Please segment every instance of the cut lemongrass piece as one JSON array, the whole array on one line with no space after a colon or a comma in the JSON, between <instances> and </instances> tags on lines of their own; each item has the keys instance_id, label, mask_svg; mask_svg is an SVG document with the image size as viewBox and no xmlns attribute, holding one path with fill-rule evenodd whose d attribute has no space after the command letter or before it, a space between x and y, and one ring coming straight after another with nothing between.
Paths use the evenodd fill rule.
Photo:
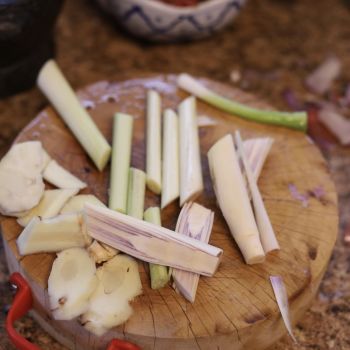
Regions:
<instances>
[{"instance_id":1,"label":"cut lemongrass piece","mask_svg":"<svg viewBox=\"0 0 350 350\"><path fill-rule=\"evenodd\" d=\"M146 157L146 165L147 183L147 187L153 192L157 194L161 193L162 184L161 175L161 100L160 95L155 91L151 90L147 92L147 130Z\"/></svg>"},{"instance_id":2,"label":"cut lemongrass piece","mask_svg":"<svg viewBox=\"0 0 350 350\"><path fill-rule=\"evenodd\" d=\"M210 210L196 203L186 203L183 207L181 211L183 214L179 216L177 223L176 231L181 234L191 237L203 242L208 243L212 229L214 217L214 213ZM195 299L197 289L200 275L198 274L176 269L173 269L172 274L176 289L180 291L186 299L193 303Z\"/></svg>"},{"instance_id":3,"label":"cut lemongrass piece","mask_svg":"<svg viewBox=\"0 0 350 350\"><path fill-rule=\"evenodd\" d=\"M249 199L247 190L239 164L233 141L232 136L228 134L215 143L208 152L209 167L214 189L219 206L232 234L242 253L247 264L252 264L264 262L265 254L260 241L259 233Z\"/></svg>"},{"instance_id":4,"label":"cut lemongrass piece","mask_svg":"<svg viewBox=\"0 0 350 350\"><path fill-rule=\"evenodd\" d=\"M95 164L99 170L103 170L110 157L111 150L110 146L90 116L81 105L76 95L62 73L54 60L48 60L40 70L37 80L38 85L41 90L53 105L75 136Z\"/></svg>"},{"instance_id":5,"label":"cut lemongrass piece","mask_svg":"<svg viewBox=\"0 0 350 350\"><path fill-rule=\"evenodd\" d=\"M87 184L75 176L58 164L55 160L51 160L48 164L43 173L43 177L46 181L59 188L64 189L82 189L87 187Z\"/></svg>"},{"instance_id":6,"label":"cut lemongrass piece","mask_svg":"<svg viewBox=\"0 0 350 350\"><path fill-rule=\"evenodd\" d=\"M254 175L255 180L257 181L260 175L266 159L269 153L273 143L273 138L254 138L252 139L248 139L243 142L244 150L251 168Z\"/></svg>"},{"instance_id":7,"label":"cut lemongrass piece","mask_svg":"<svg viewBox=\"0 0 350 350\"><path fill-rule=\"evenodd\" d=\"M243 163L244 169L246 174L254 208L254 212L256 220L260 235L260 240L265 253L266 254L271 251L280 249L279 245L278 243L268 215L261 195L259 190L255 179L251 169L244 152L244 148L242 140L239 131L235 131L235 139L240 157Z\"/></svg>"},{"instance_id":8,"label":"cut lemongrass piece","mask_svg":"<svg viewBox=\"0 0 350 350\"><path fill-rule=\"evenodd\" d=\"M17 221L20 225L24 227L30 222L33 217L37 216L43 218L43 219L53 217L59 214L59 213L67 201L79 191L76 189L55 189L53 190L46 190L38 205L32 209L24 216L18 219Z\"/></svg>"},{"instance_id":9,"label":"cut lemongrass piece","mask_svg":"<svg viewBox=\"0 0 350 350\"><path fill-rule=\"evenodd\" d=\"M109 204L109 208L126 214L129 175L129 171L131 155L132 136L133 126L133 117L127 114L117 113L114 117L113 138L113 142L111 163L110 184Z\"/></svg>"},{"instance_id":10,"label":"cut lemongrass piece","mask_svg":"<svg viewBox=\"0 0 350 350\"><path fill-rule=\"evenodd\" d=\"M141 220L143 219L144 206L145 196L145 191L146 177L145 173L141 170L134 168L130 168L129 173L127 205L127 209L126 213L128 215Z\"/></svg>"},{"instance_id":11,"label":"cut lemongrass piece","mask_svg":"<svg viewBox=\"0 0 350 350\"><path fill-rule=\"evenodd\" d=\"M180 207L186 202L193 200L203 191L203 181L200 156L200 149L198 131L198 127L196 111L196 101L194 97L189 97L180 103L178 108L179 116L179 129L180 173Z\"/></svg>"},{"instance_id":12,"label":"cut lemongrass piece","mask_svg":"<svg viewBox=\"0 0 350 350\"><path fill-rule=\"evenodd\" d=\"M188 74L180 74L177 81L179 87L203 100L209 104L214 106L227 112L255 122L278 125L295 129L306 131L307 125L307 112L284 112L264 110L256 109L242 104L221 96L218 94L212 91Z\"/></svg>"},{"instance_id":13,"label":"cut lemongrass piece","mask_svg":"<svg viewBox=\"0 0 350 350\"><path fill-rule=\"evenodd\" d=\"M162 288L169 282L170 278L169 270L166 266L150 263L149 266L150 270L151 284L151 289L158 289ZM149 207L144 213L144 220L148 222L156 225L161 226L161 220L160 209L157 207Z\"/></svg>"},{"instance_id":14,"label":"cut lemongrass piece","mask_svg":"<svg viewBox=\"0 0 350 350\"><path fill-rule=\"evenodd\" d=\"M185 236L180 235L173 231L120 213L109 209L87 204L84 209L87 229L90 236L117 249L146 262L168 266L209 276L213 275L217 269L223 252L221 249Z\"/></svg>"},{"instance_id":15,"label":"cut lemongrass piece","mask_svg":"<svg viewBox=\"0 0 350 350\"><path fill-rule=\"evenodd\" d=\"M297 341L293 333L292 328L289 311L288 298L288 297L283 280L281 276L270 276L270 279L277 303L283 319L285 325L289 334L295 343Z\"/></svg>"},{"instance_id":16,"label":"cut lemongrass piece","mask_svg":"<svg viewBox=\"0 0 350 350\"><path fill-rule=\"evenodd\" d=\"M169 108L164 111L163 126L163 151L162 174L163 183L162 183L161 206L162 209L179 197L179 150L178 118L175 112Z\"/></svg>"}]
</instances>

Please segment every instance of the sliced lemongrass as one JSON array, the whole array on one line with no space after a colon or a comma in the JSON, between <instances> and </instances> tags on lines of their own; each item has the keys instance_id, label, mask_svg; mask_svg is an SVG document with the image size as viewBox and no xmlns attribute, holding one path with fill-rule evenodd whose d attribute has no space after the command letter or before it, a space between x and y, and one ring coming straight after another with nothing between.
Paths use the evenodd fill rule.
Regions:
<instances>
[{"instance_id":1,"label":"sliced lemongrass","mask_svg":"<svg viewBox=\"0 0 350 350\"><path fill-rule=\"evenodd\" d=\"M121 113L116 113L114 117L112 154L111 163L110 183L109 204L109 208L126 214L127 204L127 199L129 176L129 171L131 156L133 121L133 117L129 115Z\"/></svg>"},{"instance_id":2,"label":"sliced lemongrass","mask_svg":"<svg viewBox=\"0 0 350 350\"><path fill-rule=\"evenodd\" d=\"M180 103L178 107L179 117L179 145L180 167L180 207L186 202L193 200L203 191L203 181L201 165L200 152L196 106L196 101L194 97L189 97Z\"/></svg>"},{"instance_id":3,"label":"sliced lemongrass","mask_svg":"<svg viewBox=\"0 0 350 350\"><path fill-rule=\"evenodd\" d=\"M157 194L161 193L162 184L161 173L161 99L159 94L155 90L151 90L147 92L147 108L146 115L147 119L146 156L146 165L147 183L147 187L153 192Z\"/></svg>"},{"instance_id":4,"label":"sliced lemongrass","mask_svg":"<svg viewBox=\"0 0 350 350\"><path fill-rule=\"evenodd\" d=\"M228 134L216 142L211 148L208 153L209 167L214 189L219 206L232 234L242 253L247 264L263 263L265 255L260 239L259 233L249 199L247 190L239 164L233 141L232 136Z\"/></svg>"},{"instance_id":5,"label":"sliced lemongrass","mask_svg":"<svg viewBox=\"0 0 350 350\"><path fill-rule=\"evenodd\" d=\"M307 112L284 112L264 110L257 109L247 106L224 97L214 92L205 86L188 74L180 74L177 81L178 86L191 94L192 94L210 104L231 114L239 116L243 118L261 123L278 125L295 129L306 131L307 125Z\"/></svg>"},{"instance_id":6,"label":"sliced lemongrass","mask_svg":"<svg viewBox=\"0 0 350 350\"><path fill-rule=\"evenodd\" d=\"M73 213L80 212L83 210L85 203L90 203L101 206L105 207L105 204L99 200L96 196L89 194L80 194L82 195L77 195L69 199L68 201L61 210L60 213L63 214Z\"/></svg>"},{"instance_id":7,"label":"sliced lemongrass","mask_svg":"<svg viewBox=\"0 0 350 350\"><path fill-rule=\"evenodd\" d=\"M251 168L254 175L255 180L259 180L258 179L260 175L266 159L269 153L273 143L273 138L255 138L251 139L243 141L244 150Z\"/></svg>"},{"instance_id":8,"label":"sliced lemongrass","mask_svg":"<svg viewBox=\"0 0 350 350\"><path fill-rule=\"evenodd\" d=\"M254 212L256 220L260 235L260 240L265 253L266 254L271 251L280 249L280 247L277 240L270 220L267 212L261 195L252 171L246 157L242 140L239 131L235 131L235 139L239 155L242 160L250 191L254 208Z\"/></svg>"},{"instance_id":9,"label":"sliced lemongrass","mask_svg":"<svg viewBox=\"0 0 350 350\"><path fill-rule=\"evenodd\" d=\"M43 66L40 71L37 80L37 84L41 90L53 105L95 164L99 170L103 170L110 157L111 150L110 146L90 116L81 105L76 95L67 81L57 64L54 60L48 60Z\"/></svg>"},{"instance_id":10,"label":"sliced lemongrass","mask_svg":"<svg viewBox=\"0 0 350 350\"><path fill-rule=\"evenodd\" d=\"M159 289L164 287L168 283L170 279L170 275L169 270L166 266L150 263L149 266L150 270L151 284L151 289ZM156 225L161 226L161 218L160 211L159 207L149 207L144 213L144 220L148 222Z\"/></svg>"},{"instance_id":11,"label":"sliced lemongrass","mask_svg":"<svg viewBox=\"0 0 350 350\"><path fill-rule=\"evenodd\" d=\"M199 128L204 127L209 127L214 126L218 124L216 120L206 115L198 115L197 119L198 125Z\"/></svg>"},{"instance_id":12,"label":"sliced lemongrass","mask_svg":"<svg viewBox=\"0 0 350 350\"><path fill-rule=\"evenodd\" d=\"M17 221L20 225L24 227L30 222L33 217L37 216L43 218L43 219L53 217L59 214L59 213L68 200L75 195L79 191L76 189L55 189L53 190L46 190L43 195L38 205L29 211L26 215L22 217L17 219Z\"/></svg>"},{"instance_id":13,"label":"sliced lemongrass","mask_svg":"<svg viewBox=\"0 0 350 350\"><path fill-rule=\"evenodd\" d=\"M45 219L40 220L38 217L34 217L24 229L17 240L18 249L20 254L23 255L45 252L55 252L74 247L83 247L86 245L86 241L82 232L82 217L78 214L66 214L64 215L59 215L53 218Z\"/></svg>"},{"instance_id":14,"label":"sliced lemongrass","mask_svg":"<svg viewBox=\"0 0 350 350\"><path fill-rule=\"evenodd\" d=\"M44 180L59 188L64 189L82 189L87 187L87 184L75 176L65 169L54 160L51 160L48 164L44 170L43 175Z\"/></svg>"},{"instance_id":15,"label":"sliced lemongrass","mask_svg":"<svg viewBox=\"0 0 350 350\"><path fill-rule=\"evenodd\" d=\"M208 243L212 229L214 217L214 213L210 210L196 203L186 203L183 207L181 211L183 214L179 216L179 220L177 221L176 232L196 239L203 242ZM172 274L176 289L183 294L186 299L193 303L195 299L197 289L200 275L198 274L177 269L173 269Z\"/></svg>"},{"instance_id":16,"label":"sliced lemongrass","mask_svg":"<svg viewBox=\"0 0 350 350\"><path fill-rule=\"evenodd\" d=\"M161 207L162 209L179 197L179 130L178 132L179 126L178 117L174 111L170 109L166 109L164 112L163 123L163 149L162 172L162 182Z\"/></svg>"},{"instance_id":17,"label":"sliced lemongrass","mask_svg":"<svg viewBox=\"0 0 350 350\"><path fill-rule=\"evenodd\" d=\"M129 174L127 204L127 209L126 213L128 215L141 220L143 219L144 205L145 197L146 175L143 171L135 168L129 168Z\"/></svg>"},{"instance_id":18,"label":"sliced lemongrass","mask_svg":"<svg viewBox=\"0 0 350 350\"><path fill-rule=\"evenodd\" d=\"M270 276L270 279L277 303L283 319L285 325L289 334L295 343L297 341L293 333L292 328L289 311L288 298L287 292L281 276Z\"/></svg>"},{"instance_id":19,"label":"sliced lemongrass","mask_svg":"<svg viewBox=\"0 0 350 350\"><path fill-rule=\"evenodd\" d=\"M90 236L117 249L137 258L144 261L198 273L203 275L212 276L218 268L223 251L221 249L185 236L180 235L173 231L120 213L109 209L95 206L87 203L84 210L87 229Z\"/></svg>"}]
</instances>

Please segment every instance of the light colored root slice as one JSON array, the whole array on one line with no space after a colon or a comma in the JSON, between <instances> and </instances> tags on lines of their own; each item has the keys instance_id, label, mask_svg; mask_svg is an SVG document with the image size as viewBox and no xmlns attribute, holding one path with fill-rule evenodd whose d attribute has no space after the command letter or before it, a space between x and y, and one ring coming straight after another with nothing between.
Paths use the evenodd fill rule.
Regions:
<instances>
[{"instance_id":1,"label":"light colored root slice","mask_svg":"<svg viewBox=\"0 0 350 350\"><path fill-rule=\"evenodd\" d=\"M87 249L89 253L90 256L92 257L96 264L100 264L111 259L116 255L118 254L118 250L115 249L107 245L99 243L98 241L94 240L91 244Z\"/></svg>"},{"instance_id":2,"label":"light colored root slice","mask_svg":"<svg viewBox=\"0 0 350 350\"><path fill-rule=\"evenodd\" d=\"M137 262L132 258L123 254L119 254L107 262L97 270L98 286L90 298L89 306L86 312L82 315L80 319L85 328L99 336L109 329L125 322L131 316L133 311L129 303L137 296L142 293L142 287Z\"/></svg>"},{"instance_id":3,"label":"light colored root slice","mask_svg":"<svg viewBox=\"0 0 350 350\"><path fill-rule=\"evenodd\" d=\"M67 214L65 215L60 215L53 218L40 220L38 217L34 217L24 229L17 240L17 246L20 254L23 255L45 252L55 252L74 247L82 247L86 245L86 242L82 233L82 219L81 215L75 214Z\"/></svg>"},{"instance_id":4,"label":"light colored root slice","mask_svg":"<svg viewBox=\"0 0 350 350\"><path fill-rule=\"evenodd\" d=\"M31 210L24 216L18 219L17 221L23 228L27 225L33 217L37 216L44 219L53 217L59 214L60 211L67 201L79 191L76 189L57 189L53 190L46 190L38 205Z\"/></svg>"},{"instance_id":5,"label":"light colored root slice","mask_svg":"<svg viewBox=\"0 0 350 350\"><path fill-rule=\"evenodd\" d=\"M90 297L97 285L96 271L95 262L90 257L86 250L81 248L70 248L59 253L53 264L48 281L48 290L50 306L54 319L59 320L70 320L84 313L88 309Z\"/></svg>"},{"instance_id":6,"label":"light colored root slice","mask_svg":"<svg viewBox=\"0 0 350 350\"><path fill-rule=\"evenodd\" d=\"M61 210L60 213L63 214L68 214L80 212L83 210L85 204L88 203L103 207L106 207L104 203L97 198L96 196L89 194L80 194L82 195L78 195L71 197Z\"/></svg>"},{"instance_id":7,"label":"light colored root slice","mask_svg":"<svg viewBox=\"0 0 350 350\"><path fill-rule=\"evenodd\" d=\"M54 160L51 160L48 164L43 173L43 177L46 181L59 188L66 189L77 189L79 190L87 187L87 184L82 181L78 178L65 169Z\"/></svg>"}]
</instances>

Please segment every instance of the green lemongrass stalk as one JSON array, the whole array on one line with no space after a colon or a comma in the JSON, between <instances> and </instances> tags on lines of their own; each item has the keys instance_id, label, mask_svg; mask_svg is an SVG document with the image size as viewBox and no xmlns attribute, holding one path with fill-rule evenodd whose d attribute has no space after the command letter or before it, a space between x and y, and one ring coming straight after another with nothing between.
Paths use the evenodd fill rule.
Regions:
<instances>
[{"instance_id":1,"label":"green lemongrass stalk","mask_svg":"<svg viewBox=\"0 0 350 350\"><path fill-rule=\"evenodd\" d=\"M160 194L162 185L161 178L161 102L160 95L156 91L150 90L147 94L147 111L146 115L147 119L147 128L146 161L147 186L150 190L156 194Z\"/></svg>"},{"instance_id":2,"label":"green lemongrass stalk","mask_svg":"<svg viewBox=\"0 0 350 350\"><path fill-rule=\"evenodd\" d=\"M150 263L149 263L151 282L151 289L158 289L162 288L169 282L171 274L166 266ZM149 207L144 213L144 220L148 222L156 225L161 226L161 218L160 211L159 207Z\"/></svg>"},{"instance_id":3,"label":"green lemongrass stalk","mask_svg":"<svg viewBox=\"0 0 350 350\"><path fill-rule=\"evenodd\" d=\"M129 115L121 113L117 113L114 115L113 138L113 142L111 164L110 185L109 204L109 208L125 214L127 209L127 197L128 191L129 173L131 153L133 122L133 117Z\"/></svg>"},{"instance_id":4,"label":"green lemongrass stalk","mask_svg":"<svg viewBox=\"0 0 350 350\"><path fill-rule=\"evenodd\" d=\"M196 101L194 97L189 97L180 103L178 108L179 118L179 145L180 167L180 206L187 202L195 199L202 191L204 186L201 166L199 138L198 133L198 127L196 109Z\"/></svg>"},{"instance_id":5,"label":"green lemongrass stalk","mask_svg":"<svg viewBox=\"0 0 350 350\"><path fill-rule=\"evenodd\" d=\"M98 169L102 171L109 159L111 151L110 146L90 116L81 105L76 95L62 73L54 60L49 60L44 64L39 73L37 80L37 84L41 90L53 105L59 114L71 130L77 139L95 164Z\"/></svg>"},{"instance_id":6,"label":"green lemongrass stalk","mask_svg":"<svg viewBox=\"0 0 350 350\"><path fill-rule=\"evenodd\" d=\"M126 213L128 215L141 220L143 219L144 206L145 194L146 174L141 170L134 168L130 168L129 173L128 197L127 202L127 209Z\"/></svg>"},{"instance_id":7,"label":"green lemongrass stalk","mask_svg":"<svg viewBox=\"0 0 350 350\"><path fill-rule=\"evenodd\" d=\"M303 131L306 131L307 127L307 113L303 111L301 112L285 112L262 110L250 107L221 96L207 88L188 74L180 74L177 83L181 88L210 104L229 113L239 116L243 118L261 123L278 125Z\"/></svg>"},{"instance_id":8,"label":"green lemongrass stalk","mask_svg":"<svg viewBox=\"0 0 350 350\"><path fill-rule=\"evenodd\" d=\"M162 171L162 178L163 182L162 186L161 203L161 207L162 209L179 197L179 148L178 130L179 126L178 118L175 112L169 108L164 111L163 124L163 148Z\"/></svg>"}]
</instances>

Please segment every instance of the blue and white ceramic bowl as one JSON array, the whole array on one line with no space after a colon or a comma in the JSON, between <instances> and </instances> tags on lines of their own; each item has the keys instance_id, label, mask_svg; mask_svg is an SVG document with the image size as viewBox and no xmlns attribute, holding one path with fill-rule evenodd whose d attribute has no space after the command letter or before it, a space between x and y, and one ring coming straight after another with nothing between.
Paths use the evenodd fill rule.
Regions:
<instances>
[{"instance_id":1,"label":"blue and white ceramic bowl","mask_svg":"<svg viewBox=\"0 0 350 350\"><path fill-rule=\"evenodd\" d=\"M134 35L152 41L171 41L200 39L209 36L231 23L233 19L239 12L245 1L246 0L207 0L194 7L181 7L170 5L154 0L97 0L104 9L115 17L120 25Z\"/></svg>"}]
</instances>

